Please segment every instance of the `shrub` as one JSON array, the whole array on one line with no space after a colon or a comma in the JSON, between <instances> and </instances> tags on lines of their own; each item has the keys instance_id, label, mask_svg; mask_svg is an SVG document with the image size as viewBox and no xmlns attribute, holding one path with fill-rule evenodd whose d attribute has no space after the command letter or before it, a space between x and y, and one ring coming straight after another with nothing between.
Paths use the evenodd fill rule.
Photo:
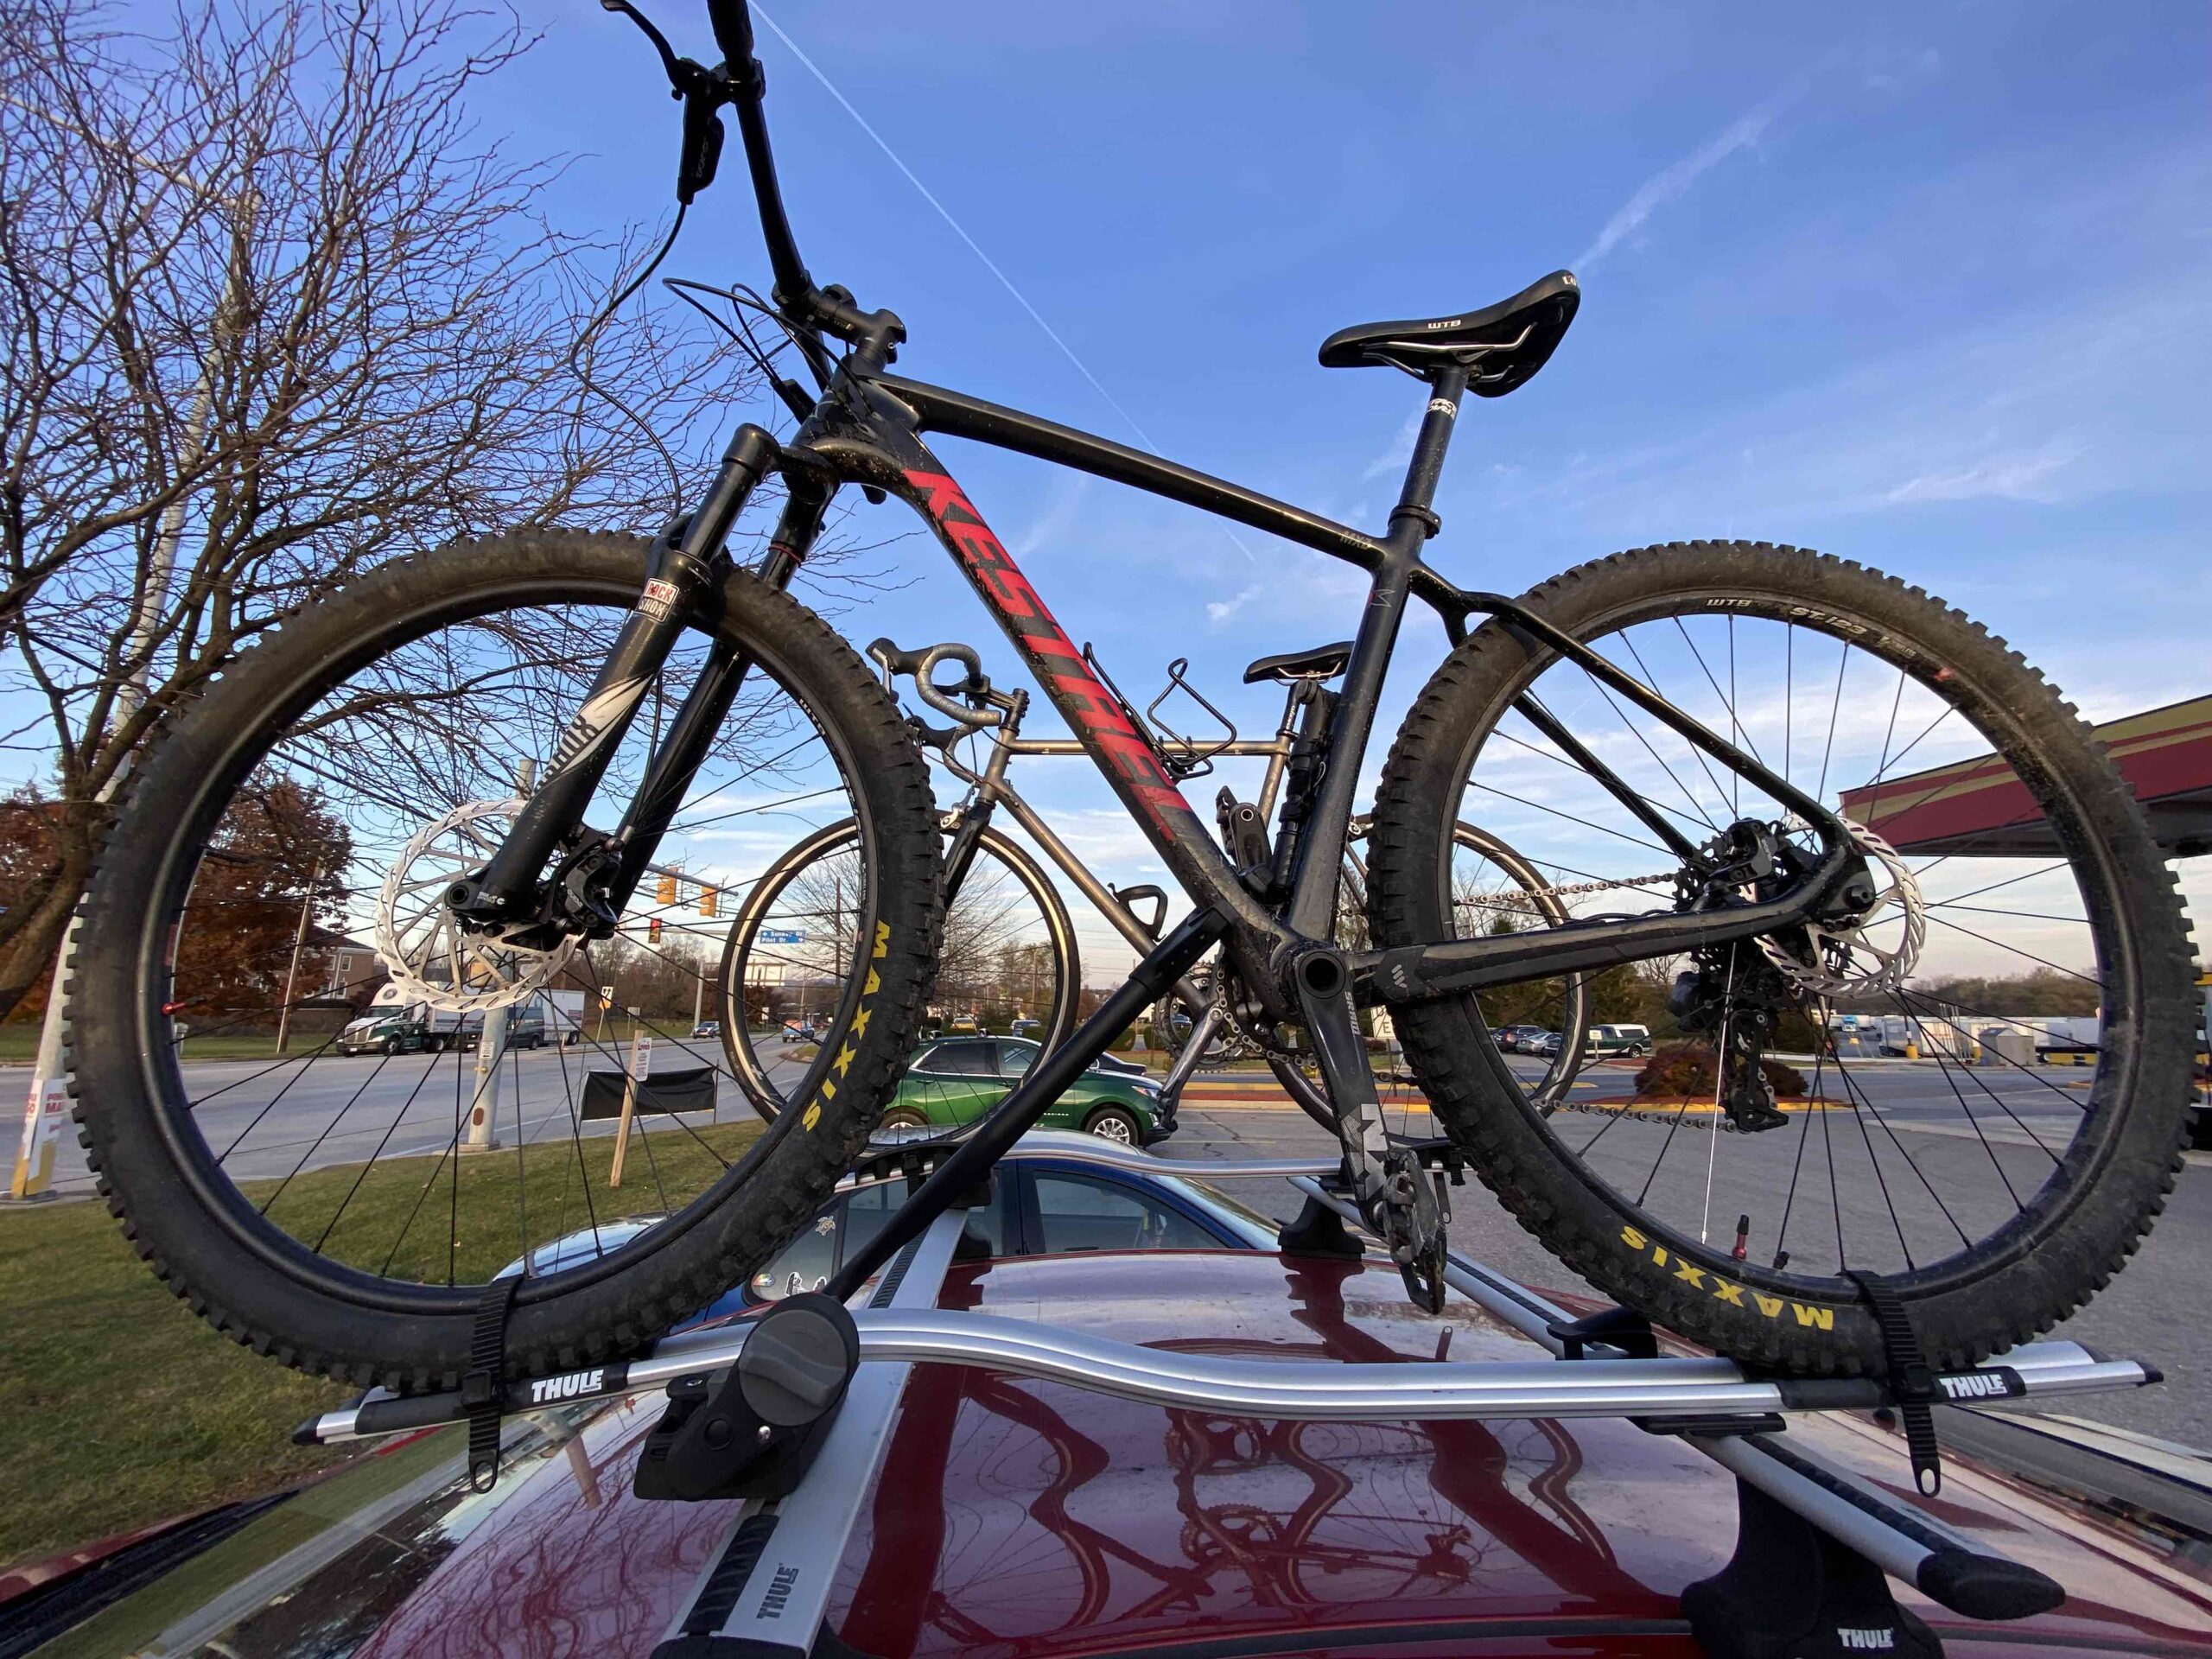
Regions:
<instances>
[{"instance_id":1,"label":"shrub","mask_svg":"<svg viewBox=\"0 0 2212 1659\"><path fill-rule=\"evenodd\" d=\"M1716 1086L1716 1050L1707 1045L1684 1043L1658 1049L1636 1076L1636 1095L1640 1097L1712 1096ZM1802 1097L1809 1091L1806 1077L1795 1068L1770 1058L1760 1062L1766 1079L1778 1098Z\"/></svg>"}]
</instances>

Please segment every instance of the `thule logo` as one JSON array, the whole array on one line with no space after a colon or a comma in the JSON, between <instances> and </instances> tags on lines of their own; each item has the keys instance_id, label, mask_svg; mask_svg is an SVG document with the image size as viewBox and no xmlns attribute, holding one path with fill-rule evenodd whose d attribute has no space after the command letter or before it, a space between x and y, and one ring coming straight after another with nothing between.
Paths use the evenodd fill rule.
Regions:
<instances>
[{"instance_id":1,"label":"thule logo","mask_svg":"<svg viewBox=\"0 0 2212 1659\"><path fill-rule=\"evenodd\" d=\"M531 1386L531 1403L537 1405L567 1400L598 1391L603 1386L605 1376L604 1367L533 1381Z\"/></svg>"},{"instance_id":2,"label":"thule logo","mask_svg":"<svg viewBox=\"0 0 2212 1659\"><path fill-rule=\"evenodd\" d=\"M788 1565L777 1567L769 1587L763 1596L759 1611L759 1617L765 1618L780 1618L798 1580L801 1569L798 1567Z\"/></svg>"},{"instance_id":3,"label":"thule logo","mask_svg":"<svg viewBox=\"0 0 2212 1659\"><path fill-rule=\"evenodd\" d=\"M1847 1649L1861 1650L1890 1650L1897 1646L1894 1627L1866 1628L1839 1627L1837 1635L1841 1646Z\"/></svg>"},{"instance_id":4,"label":"thule logo","mask_svg":"<svg viewBox=\"0 0 2212 1659\"><path fill-rule=\"evenodd\" d=\"M1937 1379L1947 1395L1954 1401L2005 1396L2012 1393L2008 1379L2000 1373L1976 1373L1942 1376Z\"/></svg>"}]
</instances>

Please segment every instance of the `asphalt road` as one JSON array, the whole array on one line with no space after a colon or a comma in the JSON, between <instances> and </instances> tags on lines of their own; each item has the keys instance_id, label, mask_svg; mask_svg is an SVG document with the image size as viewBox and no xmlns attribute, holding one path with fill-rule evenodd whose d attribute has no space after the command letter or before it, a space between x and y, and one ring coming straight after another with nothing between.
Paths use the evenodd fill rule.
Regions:
<instances>
[{"instance_id":1,"label":"asphalt road","mask_svg":"<svg viewBox=\"0 0 2212 1659\"><path fill-rule=\"evenodd\" d=\"M1854 1097L1762 1135L1714 1134L1713 1112L1659 1109L1632 1116L1608 1107L1626 1098L1634 1064L1599 1065L1584 1074L1554 1128L1601 1173L1680 1226L1725 1239L1741 1215L1754 1217L1748 1248L1764 1260L1783 1238L1796 1254L1830 1253L1840 1232L1855 1263L1881 1266L1884 1252L1940 1254L1947 1238L2000 1222L2050 1168L2050 1154L2071 1135L2087 1074L2061 1068L1957 1070L1927 1062L1852 1063ZM297 1168L444 1153L471 1103L475 1081L472 1056L325 1057L310 1065L207 1061L187 1068L201 1128L238 1179L281 1177ZM2150 1244L2096 1303L2066 1325L2065 1335L2160 1364L2168 1383L2127 1397L2085 1398L2068 1409L2193 1445L2212 1446L2212 1351L2200 1263L2212 1238L2212 1171L2201 1155L2192 1163ZM1185 1098L1180 1131L1161 1150L1198 1162L1295 1153L1327 1156L1331 1140L1258 1075L1202 1077ZM612 1052L549 1049L512 1057L505 1070L495 1131L505 1146L613 1132L611 1120L577 1125L573 1114L586 1071L618 1065ZM1568 1271L1472 1182L1455 1194L1454 1241L1494 1266L1540 1284L1575 1285ZM1420 1096L1403 1088L1388 1091L1393 1128L1434 1133ZM657 1044L656 1070L720 1061L718 1044ZM70 1136L60 1149L56 1190L83 1194L92 1182ZM1288 1215L1297 1195L1279 1181L1236 1191L1252 1207ZM732 1084L724 1082L719 1121L750 1116ZM651 1134L683 1134L659 1119Z\"/></svg>"}]
</instances>

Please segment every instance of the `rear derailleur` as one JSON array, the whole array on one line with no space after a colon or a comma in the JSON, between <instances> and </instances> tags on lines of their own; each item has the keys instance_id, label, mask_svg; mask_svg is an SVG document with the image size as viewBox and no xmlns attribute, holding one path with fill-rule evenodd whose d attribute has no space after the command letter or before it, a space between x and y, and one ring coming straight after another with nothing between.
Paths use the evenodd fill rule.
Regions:
<instances>
[{"instance_id":1,"label":"rear derailleur","mask_svg":"<svg viewBox=\"0 0 2212 1659\"><path fill-rule=\"evenodd\" d=\"M1685 1033L1710 1035L1716 1048L1715 1102L1736 1130L1748 1134L1773 1129L1786 1123L1763 1062L1785 1012L1803 1007L1805 973L1787 971L1797 955L1759 939L1743 939L1692 952L1694 968L1678 976L1670 996L1670 1007ZM1800 887L1811 874L1809 858L1776 826L1746 819L1732 825L1701 849L1706 867L1685 896L1691 909L1707 910L1775 899ZM1862 862L1836 887L1827 907L1840 915L1871 905L1873 890Z\"/></svg>"},{"instance_id":2,"label":"rear derailleur","mask_svg":"<svg viewBox=\"0 0 2212 1659\"><path fill-rule=\"evenodd\" d=\"M1715 1101L1737 1130L1750 1134L1781 1127L1786 1122L1764 1067L1764 1052L1774 1038L1782 1012L1796 1002L1792 989L1753 941L1738 941L1694 952L1695 968L1677 976L1669 1003L1685 1034L1711 1034L1717 1050Z\"/></svg>"}]
</instances>

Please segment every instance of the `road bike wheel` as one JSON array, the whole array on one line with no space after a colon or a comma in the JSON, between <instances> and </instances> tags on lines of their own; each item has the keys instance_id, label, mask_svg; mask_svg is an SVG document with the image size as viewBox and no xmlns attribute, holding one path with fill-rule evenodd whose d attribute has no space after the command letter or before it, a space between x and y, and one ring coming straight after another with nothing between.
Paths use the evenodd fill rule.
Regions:
<instances>
[{"instance_id":1,"label":"road bike wheel","mask_svg":"<svg viewBox=\"0 0 2212 1659\"><path fill-rule=\"evenodd\" d=\"M1751 1361L1820 1372L1882 1370L1884 1344L1853 1272L1886 1277L1936 1363L1961 1365L2041 1331L2086 1300L2137 1246L2174 1181L2188 1097L2192 1015L2186 938L2171 875L2139 807L2088 729L2016 652L1925 593L1855 565L1792 548L1703 542L1630 551L1566 573L1527 596L1531 608L1856 824L1880 899L1858 925L1720 948L1692 968L1691 1022L1704 1028L1665 1096L1584 1101L1547 1117L1508 1088L1475 1001L1462 995L1402 1006L1397 1028L1441 1120L1512 1211L1567 1263L1611 1294L1693 1339ZM1383 772L1372 856L1377 944L1395 948L1451 934L1443 824L1477 812L1568 884L1590 884L1576 915L1673 910L1683 865L1649 823L1657 815L1701 844L1742 823L1777 825L1784 849L1814 844L1777 803L1515 627L1492 621L1452 653L1411 710ZM2034 1063L2035 1015L2056 1005L2103 1014L2094 1067L2056 1071ZM1769 1051L1806 1048L1777 1106L1739 1058L1721 1106L1708 1096L1712 1049L1740 1050L1750 1033ZM1926 1053L1898 1068L1827 1038L1836 1010L1880 1013ZM1592 996L1637 1001L1664 1031L1673 962L1596 975ZM1589 756L1614 772L1618 792L1592 775Z\"/></svg>"},{"instance_id":2,"label":"road bike wheel","mask_svg":"<svg viewBox=\"0 0 2212 1659\"><path fill-rule=\"evenodd\" d=\"M535 1370L596 1363L641 1343L757 1268L807 1219L859 1149L907 1053L938 938L935 819L927 776L893 705L853 651L790 597L734 575L689 627L610 764L589 821L611 823L635 790L645 754L711 652L735 648L753 667L662 847L688 865L686 902L709 908L696 883L742 891L762 825L844 820L861 825L862 988L832 1015L848 1062L767 1133L701 1114L698 1096L623 1088L623 1052L582 1031L609 1064L593 1079L564 1046L544 1056L489 1055L507 1103L493 1116L477 1058L456 1052L325 1066L338 1027L378 991L490 1020L525 992L561 1007L608 985L648 1033L658 1016L689 1022L698 975L682 918L648 880L611 941L531 952L454 935L438 897L454 874L483 859L513 816L518 774L548 764L601 651L643 589L645 544L616 536L516 533L389 565L300 613L233 662L169 727L135 773L85 902L69 982L71 1084L92 1167L142 1255L219 1330L302 1370L401 1388L453 1387L467 1366L483 1286L510 1263L522 1274L507 1329L509 1364ZM176 1021L189 1020L193 1041L274 1027L283 1004L307 1051L234 1066L181 1054ZM287 961L305 916L310 967L289 990ZM650 1224L601 1252L599 1227L617 1218Z\"/></svg>"},{"instance_id":3,"label":"road bike wheel","mask_svg":"<svg viewBox=\"0 0 2212 1659\"><path fill-rule=\"evenodd\" d=\"M1492 833L1461 820L1454 828L1451 883L1452 913L1459 932L1516 931L1565 922L1570 915L1553 881L1510 846ZM1506 1065L1516 1088L1533 1107L1548 1112L1566 1099L1582 1065L1590 1021L1589 976L1560 976L1484 995L1481 1003L1487 1030L1529 1020L1563 1034L1560 1051L1532 1065ZM1347 949L1365 949L1370 935L1367 820L1356 820L1345 857L1336 936ZM1401 1138L1426 1139L1436 1133L1425 1095L1382 1056L1376 1056L1378 1094L1389 1132ZM1269 1054L1268 1066L1294 1102L1333 1134L1337 1122L1312 1059Z\"/></svg>"},{"instance_id":4,"label":"road bike wheel","mask_svg":"<svg viewBox=\"0 0 2212 1659\"><path fill-rule=\"evenodd\" d=\"M831 1007L844 996L861 847L853 824L828 825L789 849L764 873L744 901L727 938L719 976L722 1001L721 1038L732 1076L760 1116L772 1122L791 1099L807 1099L838 1057L826 1044L809 1060L793 1059L778 1037L791 1008ZM1077 943L1065 906L1042 869L1016 842L986 827L968 868L945 896L944 942L936 970L934 995L943 1007L966 1009L1006 1002L1040 1021L1030 1037L1048 1050L1065 1039L1076 1022L1081 977Z\"/></svg>"}]
</instances>

